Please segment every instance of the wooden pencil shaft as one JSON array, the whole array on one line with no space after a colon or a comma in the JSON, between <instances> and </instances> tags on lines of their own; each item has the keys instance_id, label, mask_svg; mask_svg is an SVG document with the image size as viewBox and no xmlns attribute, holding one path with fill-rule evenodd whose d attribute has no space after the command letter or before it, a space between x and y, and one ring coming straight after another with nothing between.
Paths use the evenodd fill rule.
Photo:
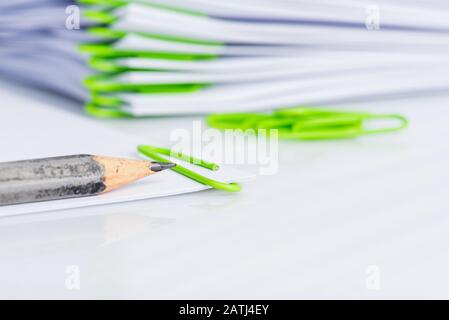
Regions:
<instances>
[{"instance_id":1,"label":"wooden pencil shaft","mask_svg":"<svg viewBox=\"0 0 449 320\"><path fill-rule=\"evenodd\" d=\"M14 162L0 163L0 205L7 205L51 200L91 196L106 192L130 183L153 173L151 170L152 162L146 161L104 157L89 155L74 155L68 156L51 158L28 160Z\"/></svg>"}]
</instances>

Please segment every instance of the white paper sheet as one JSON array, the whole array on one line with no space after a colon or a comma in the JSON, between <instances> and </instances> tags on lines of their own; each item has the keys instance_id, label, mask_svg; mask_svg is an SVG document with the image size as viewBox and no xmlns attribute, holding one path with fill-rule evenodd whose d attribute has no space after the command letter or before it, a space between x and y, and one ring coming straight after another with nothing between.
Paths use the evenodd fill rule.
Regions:
<instances>
[{"instance_id":1,"label":"white paper sheet","mask_svg":"<svg viewBox=\"0 0 449 320\"><path fill-rule=\"evenodd\" d=\"M176 12L154 8L136 3L132 3L123 9L124 13L120 16L120 20L112 27L120 30L150 33L224 42L237 43L272 44L292 45L296 44L307 45L341 45L347 43L358 45L394 46L398 45L423 46L434 46L440 48L448 48L447 35L442 33L434 33L414 31L406 33L401 30L380 30L370 33L363 24L357 28L338 28L324 24L319 26L309 25L289 25L272 23L229 21L200 16L188 15Z\"/></svg>"},{"instance_id":2,"label":"white paper sheet","mask_svg":"<svg viewBox=\"0 0 449 320\"><path fill-rule=\"evenodd\" d=\"M92 154L133 158L139 157L135 149L138 144L151 144L152 141L142 141L137 138L124 135L103 127L98 121L41 104L37 102L31 105L28 100L1 91L1 98L9 103L0 103L0 119L1 123L0 138L0 161L12 161L16 160L75 154ZM172 171L165 171L154 175L118 190L99 196L8 206L0 206L0 217L5 216L49 211L130 201L188 193L207 189L209 188ZM218 171L213 172L194 166L194 170L214 179L227 182L249 180L253 175L227 167L223 167Z\"/></svg>"},{"instance_id":3,"label":"white paper sheet","mask_svg":"<svg viewBox=\"0 0 449 320\"><path fill-rule=\"evenodd\" d=\"M247 70L237 71L233 74L226 73L188 72L128 72L119 76L112 78L112 82L116 82L126 84L177 84L190 83L231 84L255 83L266 82L273 82L287 80L293 81L315 76L325 76L328 78L341 74L351 74L357 71L363 70L367 73L377 72L381 70L397 70L399 76L404 68L409 66L400 63L394 64L388 62L376 61L368 63L362 61L350 63L348 60L348 64L342 64L326 65L326 63L307 66L301 63L292 63L289 68L286 64L283 68L277 69L265 68L248 72ZM431 63L416 61L410 69L413 70L420 68L424 75L434 72ZM445 69L449 69L449 61L439 62L438 66Z\"/></svg>"},{"instance_id":4,"label":"white paper sheet","mask_svg":"<svg viewBox=\"0 0 449 320\"><path fill-rule=\"evenodd\" d=\"M364 65L368 66L387 65L420 64L437 61L449 61L448 55L435 53L433 54L395 53L375 52L377 53L363 52L321 52L309 51L289 57L276 56L270 57L217 58L219 59L200 61L183 61L145 58L126 58L113 60L115 64L124 67L144 69L155 69L179 71L204 72L219 74L234 74L237 72L249 72L270 70L274 72L281 70L289 70L296 67L308 70L319 67L326 70L332 69L336 67L349 66L347 67Z\"/></svg>"},{"instance_id":5,"label":"white paper sheet","mask_svg":"<svg viewBox=\"0 0 449 320\"><path fill-rule=\"evenodd\" d=\"M283 107L291 107L301 105L315 105L326 104L365 97L371 99L388 95L411 94L409 93L448 89L449 78L445 69L428 71L417 69L403 70L374 69L370 72L357 72L329 75L324 80L320 77L314 77L307 79L276 81L261 83L230 85L219 85L204 89L194 93L171 95L164 94L150 95L122 94L118 96L129 104L125 108L134 114L139 115L184 114L202 114L216 112L249 111L266 110Z\"/></svg>"},{"instance_id":6,"label":"white paper sheet","mask_svg":"<svg viewBox=\"0 0 449 320\"><path fill-rule=\"evenodd\" d=\"M285 21L320 21L324 23L327 21L363 24L366 16L366 9L368 5L378 5L382 11L382 24L419 27L449 27L448 21L443 9L449 9L447 2L441 1L394 1L376 1L371 4L362 0L337 1L333 0L298 0L290 1L244 0L229 0L225 1L215 0L139 0L143 3L157 4L176 7L218 17L239 19L261 19Z\"/></svg>"}]
</instances>

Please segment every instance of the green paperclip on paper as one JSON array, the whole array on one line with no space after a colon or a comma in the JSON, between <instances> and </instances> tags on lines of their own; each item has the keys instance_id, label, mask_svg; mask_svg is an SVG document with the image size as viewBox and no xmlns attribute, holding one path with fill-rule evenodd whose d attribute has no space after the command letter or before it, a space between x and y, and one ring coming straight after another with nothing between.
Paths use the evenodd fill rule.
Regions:
<instances>
[{"instance_id":1,"label":"green paperclip on paper","mask_svg":"<svg viewBox=\"0 0 449 320\"><path fill-rule=\"evenodd\" d=\"M181 153L173 152L169 149L162 148L144 145L137 146L138 152L153 160L163 162L171 162L166 158L163 155L179 159L199 166L211 170L215 171L219 169L218 165L201 160L188 155L185 155ZM200 183L211 187L215 189L231 192L237 192L241 190L240 184L234 183L226 183L214 180L206 177L177 164L176 166L170 169L176 172Z\"/></svg>"},{"instance_id":2,"label":"green paperclip on paper","mask_svg":"<svg viewBox=\"0 0 449 320\"><path fill-rule=\"evenodd\" d=\"M280 109L270 114L258 113L240 113L220 114L210 115L207 119L209 126L219 129L238 129L245 130L252 129L256 132L260 129L265 129L268 135L273 128L278 130L279 139L319 140L332 139L354 138L362 135L386 133L402 130L408 126L408 121L404 116L397 114L377 114L354 112L337 111L311 108L291 108L289 109ZM382 121L394 122L394 125L380 127L371 129L367 128L367 124Z\"/></svg>"}]
</instances>

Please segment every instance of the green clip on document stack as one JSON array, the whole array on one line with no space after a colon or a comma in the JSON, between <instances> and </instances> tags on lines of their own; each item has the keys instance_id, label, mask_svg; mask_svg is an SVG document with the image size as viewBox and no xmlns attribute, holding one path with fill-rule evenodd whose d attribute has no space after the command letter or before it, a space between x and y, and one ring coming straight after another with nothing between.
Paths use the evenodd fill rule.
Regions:
<instances>
[{"instance_id":1,"label":"green clip on document stack","mask_svg":"<svg viewBox=\"0 0 449 320\"><path fill-rule=\"evenodd\" d=\"M83 81L90 92L90 98L86 108L90 114L99 117L134 117L164 115L208 114L232 112L252 112L295 107L299 105L322 105L354 98L360 99L405 93L440 86L447 73L428 69L427 62L447 61L447 55L421 50L416 54L412 48L425 40L439 46L438 35L431 39L412 32L393 30L370 33L370 37L366 37L366 28L350 28L343 23L329 26L330 10L343 10L339 4L317 3L322 19L313 24L304 23L304 19L317 13L308 6L288 2L253 0L247 2L239 0L218 1L214 0L79 0L83 5L83 15L96 24L87 30L99 38L98 42L81 44L80 49L96 73ZM344 7L342 19L354 23L357 19L357 7ZM413 16L405 15L404 26L413 26ZM391 44L400 45L411 49L397 51Z\"/></svg>"}]
</instances>

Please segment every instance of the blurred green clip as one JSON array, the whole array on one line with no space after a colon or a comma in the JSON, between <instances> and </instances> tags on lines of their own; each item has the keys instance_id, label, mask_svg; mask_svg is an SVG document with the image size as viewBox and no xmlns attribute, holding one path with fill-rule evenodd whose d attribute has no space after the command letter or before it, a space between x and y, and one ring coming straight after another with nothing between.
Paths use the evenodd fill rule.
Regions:
<instances>
[{"instance_id":1,"label":"blurred green clip","mask_svg":"<svg viewBox=\"0 0 449 320\"><path fill-rule=\"evenodd\" d=\"M227 129L239 129L244 130L253 129L257 135L259 129L265 129L268 135L272 129L278 130L279 139L319 140L353 138L363 135L387 133L402 130L408 126L408 121L404 116L397 114L378 114L355 112L339 111L311 108L291 108L289 109L280 109L270 114L264 113L239 113L217 114L208 116L207 121L210 127L224 130Z\"/></svg>"}]
</instances>

